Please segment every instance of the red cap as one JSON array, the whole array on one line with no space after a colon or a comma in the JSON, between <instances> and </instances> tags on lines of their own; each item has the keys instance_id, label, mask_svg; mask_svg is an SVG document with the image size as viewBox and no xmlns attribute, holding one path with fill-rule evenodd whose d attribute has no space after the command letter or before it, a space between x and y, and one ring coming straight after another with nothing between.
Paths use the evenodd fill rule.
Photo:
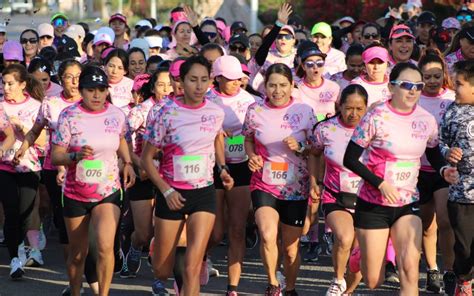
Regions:
<instances>
[{"instance_id":1,"label":"red cap","mask_svg":"<svg viewBox=\"0 0 474 296\"><path fill-rule=\"evenodd\" d=\"M117 14L112 15L109 20L109 24L114 20L119 20L126 24L127 24L127 19L125 15L124 17L124 15L120 13L115 13Z\"/></svg>"}]
</instances>

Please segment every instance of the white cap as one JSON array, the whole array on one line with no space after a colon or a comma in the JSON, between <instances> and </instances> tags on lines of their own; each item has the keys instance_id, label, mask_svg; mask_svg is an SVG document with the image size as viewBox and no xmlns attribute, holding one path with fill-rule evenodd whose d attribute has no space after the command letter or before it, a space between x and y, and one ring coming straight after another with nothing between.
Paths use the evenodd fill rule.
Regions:
<instances>
[{"instance_id":1,"label":"white cap","mask_svg":"<svg viewBox=\"0 0 474 296\"><path fill-rule=\"evenodd\" d=\"M135 26L141 26L139 27L148 26L150 29L153 28L153 26L150 21L144 19L142 20L141 20L138 22L137 23Z\"/></svg>"},{"instance_id":2,"label":"white cap","mask_svg":"<svg viewBox=\"0 0 474 296\"><path fill-rule=\"evenodd\" d=\"M45 36L49 36L54 37L54 28L51 24L47 23L43 23L38 26L37 30L39 37Z\"/></svg>"},{"instance_id":3,"label":"white cap","mask_svg":"<svg viewBox=\"0 0 474 296\"><path fill-rule=\"evenodd\" d=\"M335 25L339 27L340 27L341 23L346 22L350 22L348 23L354 24L355 22L355 21L352 17L348 16L344 16L346 17L343 17L336 21L334 24Z\"/></svg>"},{"instance_id":4,"label":"white cap","mask_svg":"<svg viewBox=\"0 0 474 296\"><path fill-rule=\"evenodd\" d=\"M157 47L162 48L163 46L163 39L159 36L148 36L143 38L148 42L149 48L155 48Z\"/></svg>"},{"instance_id":5,"label":"white cap","mask_svg":"<svg viewBox=\"0 0 474 296\"><path fill-rule=\"evenodd\" d=\"M423 4L422 6L422 1L420 0L408 0L407 3L407 5L410 5L414 7L422 8Z\"/></svg>"},{"instance_id":6,"label":"white cap","mask_svg":"<svg viewBox=\"0 0 474 296\"><path fill-rule=\"evenodd\" d=\"M2 33L6 33L6 26L8 26L4 23L0 23L0 32Z\"/></svg>"},{"instance_id":7,"label":"white cap","mask_svg":"<svg viewBox=\"0 0 474 296\"><path fill-rule=\"evenodd\" d=\"M66 29L65 34L66 35L71 38L74 39L81 37L84 38L85 36L85 31L83 27L75 24L70 26Z\"/></svg>"},{"instance_id":8,"label":"white cap","mask_svg":"<svg viewBox=\"0 0 474 296\"><path fill-rule=\"evenodd\" d=\"M96 45L100 43L105 42L109 44L109 45L113 45L115 38L115 34L113 30L109 27L102 27L97 30L97 32L94 38L93 44Z\"/></svg>"},{"instance_id":9,"label":"white cap","mask_svg":"<svg viewBox=\"0 0 474 296\"><path fill-rule=\"evenodd\" d=\"M136 38L132 40L129 46L129 49L136 48L138 48L142 49L145 54L147 60L148 59L149 53L149 45L147 41L145 39L141 38Z\"/></svg>"}]
</instances>

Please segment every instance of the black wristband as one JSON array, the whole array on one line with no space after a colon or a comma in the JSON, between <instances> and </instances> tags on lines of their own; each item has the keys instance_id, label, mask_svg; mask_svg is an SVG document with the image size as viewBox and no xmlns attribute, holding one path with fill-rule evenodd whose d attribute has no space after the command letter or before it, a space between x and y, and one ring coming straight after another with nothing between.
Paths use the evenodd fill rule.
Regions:
<instances>
[{"instance_id":1,"label":"black wristband","mask_svg":"<svg viewBox=\"0 0 474 296\"><path fill-rule=\"evenodd\" d=\"M228 174L230 174L230 170L228 166L225 164L223 165L217 165L218 172L219 176L220 176L223 170L226 170Z\"/></svg>"}]
</instances>

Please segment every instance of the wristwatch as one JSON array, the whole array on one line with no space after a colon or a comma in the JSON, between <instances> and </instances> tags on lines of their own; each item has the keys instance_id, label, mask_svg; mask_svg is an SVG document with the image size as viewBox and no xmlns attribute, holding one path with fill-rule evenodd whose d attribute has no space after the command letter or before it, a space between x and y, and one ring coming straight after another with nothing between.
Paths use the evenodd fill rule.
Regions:
<instances>
[{"instance_id":1,"label":"wristwatch","mask_svg":"<svg viewBox=\"0 0 474 296\"><path fill-rule=\"evenodd\" d=\"M217 165L218 173L220 177L220 173L221 174L223 170L226 170L228 174L230 174L230 170L229 167L226 164L222 165Z\"/></svg>"}]
</instances>

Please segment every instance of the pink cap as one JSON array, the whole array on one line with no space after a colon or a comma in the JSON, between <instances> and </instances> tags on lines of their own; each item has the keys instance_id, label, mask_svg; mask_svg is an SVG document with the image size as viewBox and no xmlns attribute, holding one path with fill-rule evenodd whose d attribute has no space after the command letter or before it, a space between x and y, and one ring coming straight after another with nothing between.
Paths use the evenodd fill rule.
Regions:
<instances>
[{"instance_id":1,"label":"pink cap","mask_svg":"<svg viewBox=\"0 0 474 296\"><path fill-rule=\"evenodd\" d=\"M144 73L146 74L141 74L137 75L134 79L133 88L132 86L132 91L134 91L136 92L142 88L145 83L148 83L151 77L148 73Z\"/></svg>"},{"instance_id":2,"label":"pink cap","mask_svg":"<svg viewBox=\"0 0 474 296\"><path fill-rule=\"evenodd\" d=\"M408 26L401 24L403 25L397 25L392 27L390 34L389 39L396 39L400 38L404 36L407 36L411 38L415 39L415 38L411 30Z\"/></svg>"},{"instance_id":3,"label":"pink cap","mask_svg":"<svg viewBox=\"0 0 474 296\"><path fill-rule=\"evenodd\" d=\"M216 25L220 34L223 35L226 29L226 24L221 20L216 20Z\"/></svg>"},{"instance_id":4,"label":"pink cap","mask_svg":"<svg viewBox=\"0 0 474 296\"><path fill-rule=\"evenodd\" d=\"M442 27L446 29L456 29L460 30L461 28L460 22L455 18L454 17L450 17L445 19L444 19L442 23Z\"/></svg>"},{"instance_id":5,"label":"pink cap","mask_svg":"<svg viewBox=\"0 0 474 296\"><path fill-rule=\"evenodd\" d=\"M173 22L182 21L187 21L187 16L185 12L183 11L176 11L171 13L171 18Z\"/></svg>"},{"instance_id":6,"label":"pink cap","mask_svg":"<svg viewBox=\"0 0 474 296\"><path fill-rule=\"evenodd\" d=\"M242 71L246 74L250 74L250 72L248 66L245 64L241 64Z\"/></svg>"},{"instance_id":7,"label":"pink cap","mask_svg":"<svg viewBox=\"0 0 474 296\"><path fill-rule=\"evenodd\" d=\"M246 75L242 72L242 67L239 60L236 57L227 55L228 56L222 56L216 59L213 65L213 71L214 77L223 76L229 80L233 80L240 79Z\"/></svg>"},{"instance_id":8,"label":"pink cap","mask_svg":"<svg viewBox=\"0 0 474 296\"><path fill-rule=\"evenodd\" d=\"M126 24L127 24L127 19L125 15L124 17L124 15L120 13L116 13L111 16L109 20L109 25L112 21L117 20L121 21Z\"/></svg>"},{"instance_id":9,"label":"pink cap","mask_svg":"<svg viewBox=\"0 0 474 296\"><path fill-rule=\"evenodd\" d=\"M111 51L115 49L114 47L110 47L106 48L106 49L102 51L101 55L101 59L104 60L105 60L108 55Z\"/></svg>"},{"instance_id":10,"label":"pink cap","mask_svg":"<svg viewBox=\"0 0 474 296\"><path fill-rule=\"evenodd\" d=\"M292 26L288 25L284 25L281 29L280 32L284 30L289 31L294 37L295 35L294 28Z\"/></svg>"},{"instance_id":11,"label":"pink cap","mask_svg":"<svg viewBox=\"0 0 474 296\"><path fill-rule=\"evenodd\" d=\"M171 63L169 71L172 76L175 77L179 77L180 75L180 69L181 65L186 61L181 59L180 60L176 60Z\"/></svg>"},{"instance_id":12,"label":"pink cap","mask_svg":"<svg viewBox=\"0 0 474 296\"><path fill-rule=\"evenodd\" d=\"M389 59L389 55L388 51L384 47L376 46L375 47L371 47L363 51L362 58L365 64L369 63L371 61L376 58L381 60L386 63Z\"/></svg>"},{"instance_id":13,"label":"pink cap","mask_svg":"<svg viewBox=\"0 0 474 296\"><path fill-rule=\"evenodd\" d=\"M13 60L20 61L20 62L24 60L23 55L23 49L21 45L18 41L7 41L4 43L3 50L3 59L6 60Z\"/></svg>"}]
</instances>

